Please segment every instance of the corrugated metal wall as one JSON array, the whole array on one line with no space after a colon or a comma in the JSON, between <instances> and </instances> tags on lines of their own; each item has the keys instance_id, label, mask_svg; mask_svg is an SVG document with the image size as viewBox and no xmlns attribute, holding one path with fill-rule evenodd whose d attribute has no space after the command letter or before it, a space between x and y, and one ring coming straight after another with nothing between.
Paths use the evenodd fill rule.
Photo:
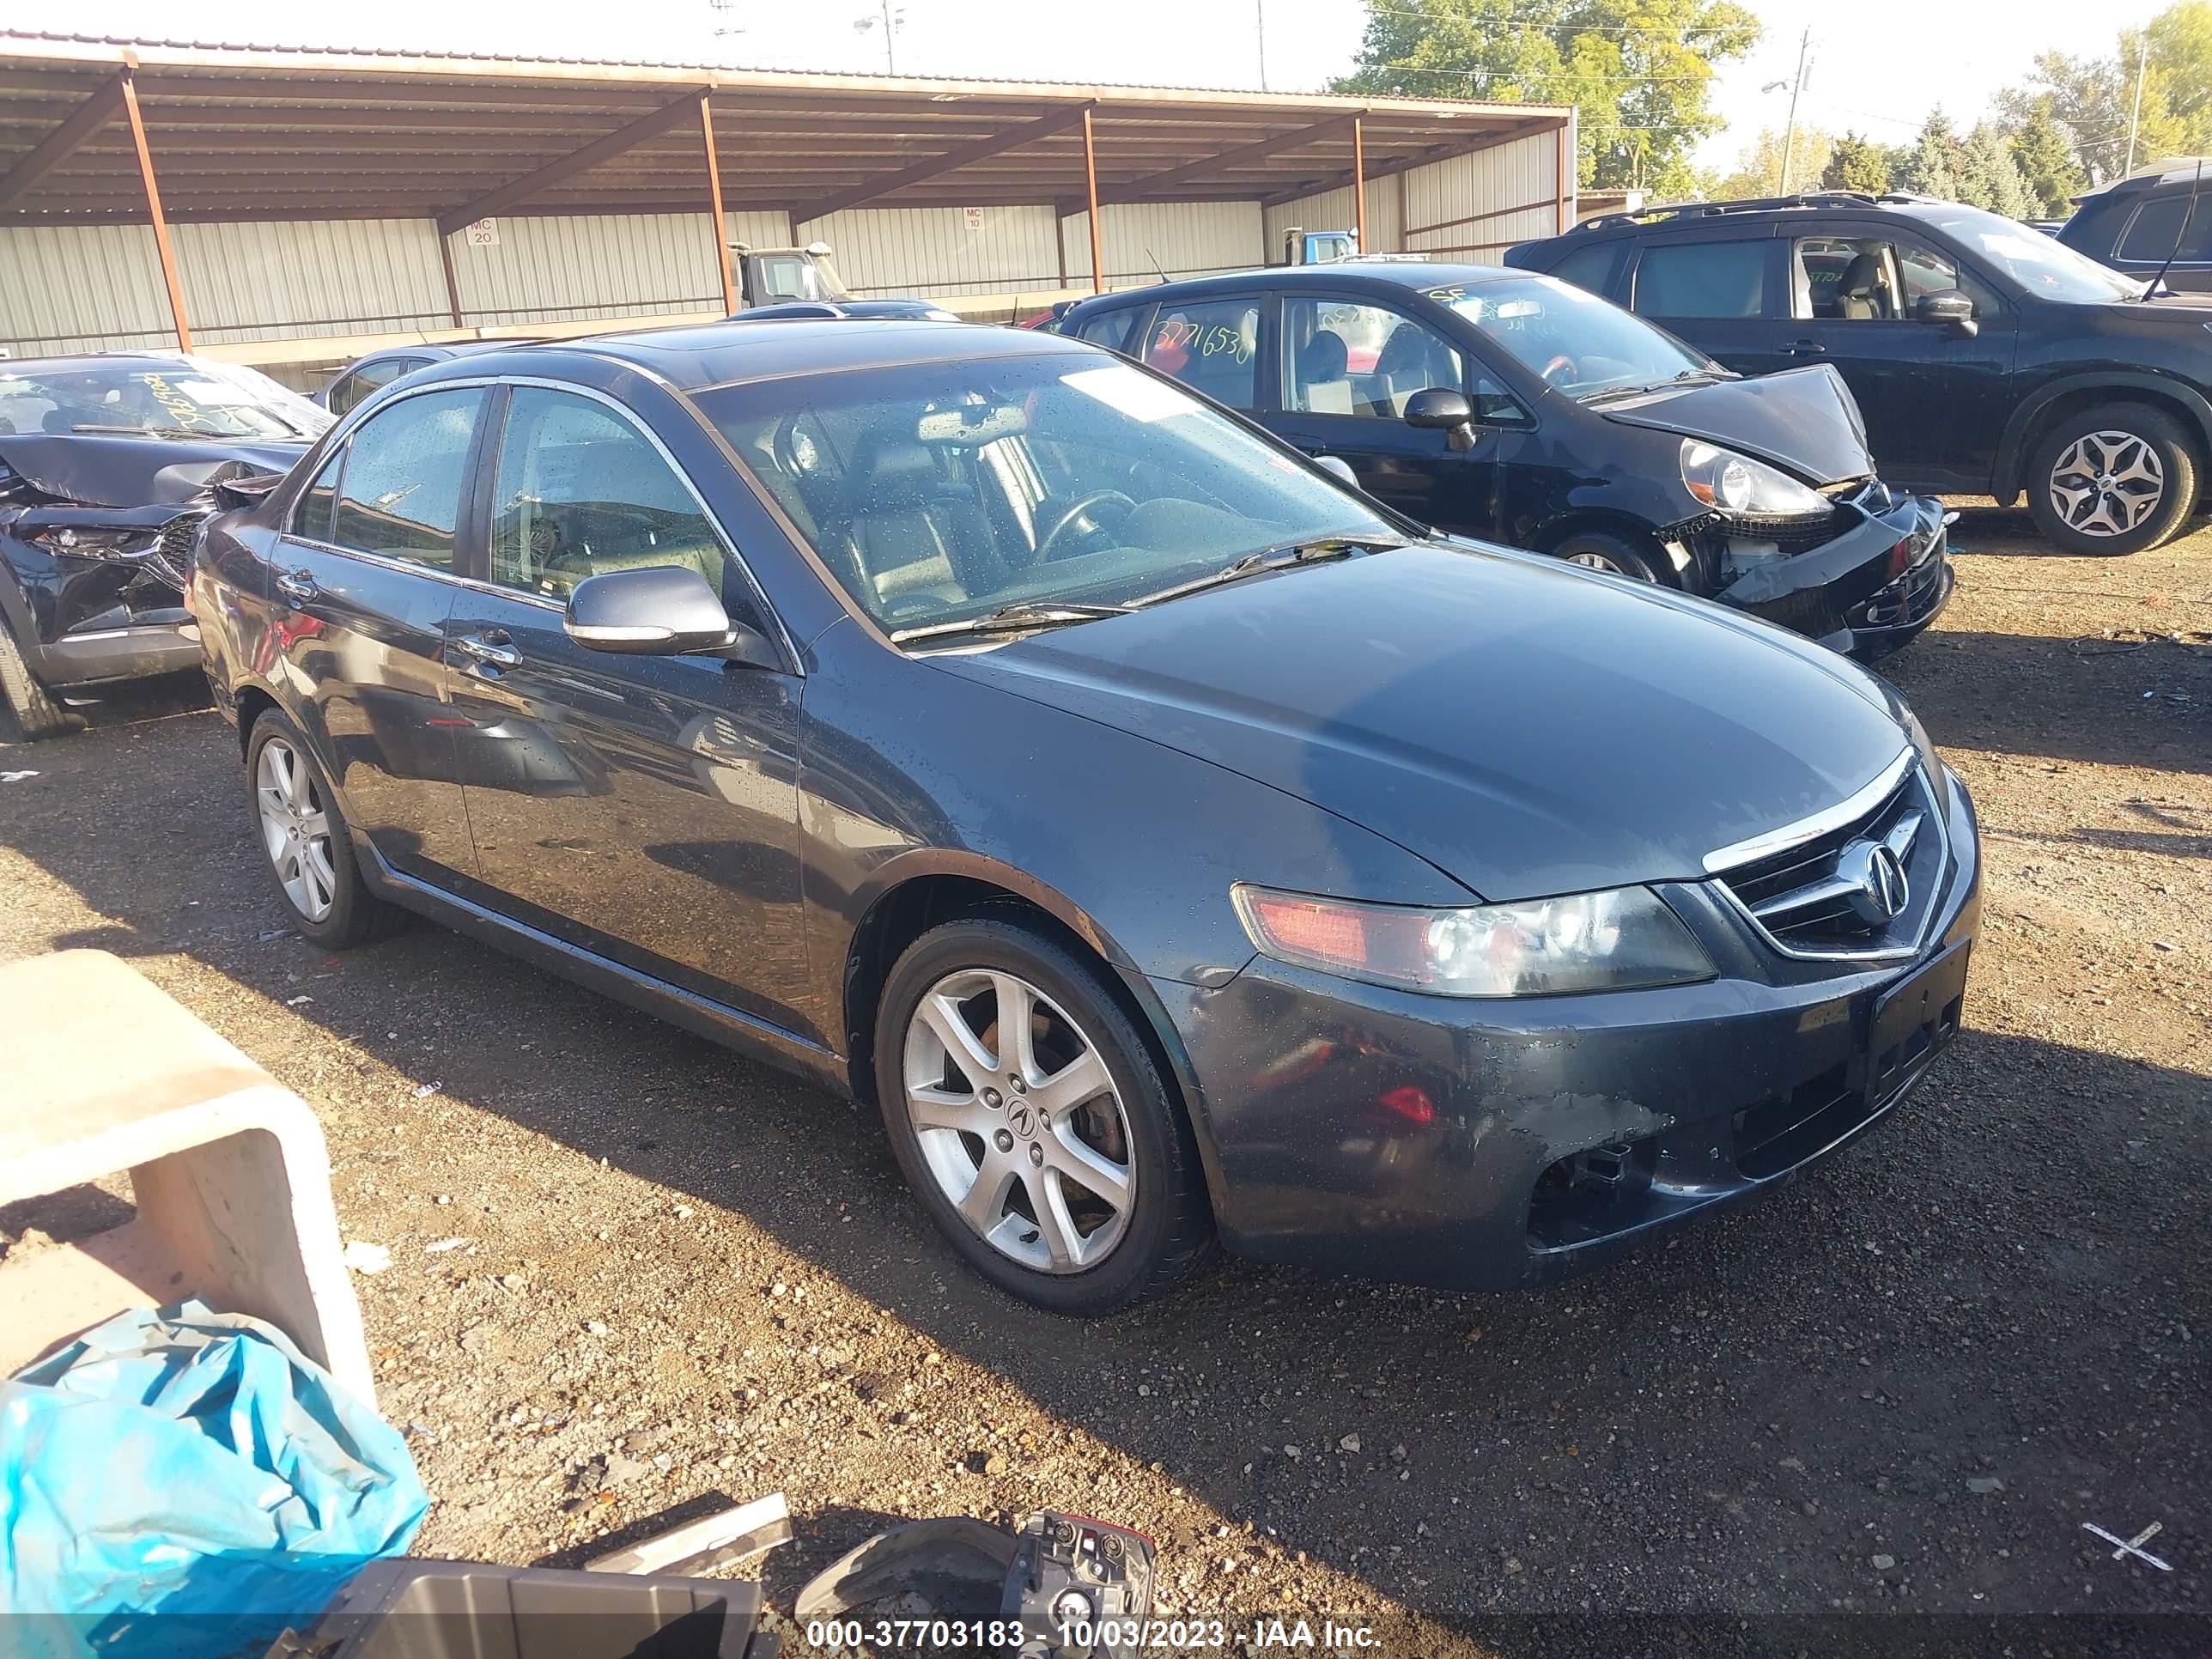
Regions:
<instances>
[{"instance_id":1,"label":"corrugated metal wall","mask_svg":"<svg viewBox=\"0 0 2212 1659\"><path fill-rule=\"evenodd\" d=\"M1160 272L1174 279L1249 267L1264 262L1261 213L1257 202L1217 204L1145 204L1107 206L1101 210L1102 251L1109 289L1158 280ZM1091 282L1089 215L1079 212L1060 223L1069 285L1081 287Z\"/></svg>"},{"instance_id":2,"label":"corrugated metal wall","mask_svg":"<svg viewBox=\"0 0 2212 1659\"><path fill-rule=\"evenodd\" d=\"M434 228L428 222L400 220L179 225L174 234L194 337L209 343L452 327ZM496 246L451 240L455 271L468 325L520 325L718 309L710 217L701 213L499 218ZM1057 221L1052 207L988 207L973 229L963 209L858 209L797 227L800 235L832 243L841 274L857 292L944 296L1088 287L1091 274L1087 215ZM0 343L18 356L161 346L173 337L151 233L143 227L0 228ZM1441 259L1493 263L1511 242L1553 232L1558 139L1547 132L1368 185L1369 238L1376 251L1431 250ZM1338 228L1355 222L1349 188L1265 210L1255 203L1117 205L1101 215L1109 287L1249 267L1278 258L1284 228ZM730 236L759 246L789 245L794 229L782 212L731 214Z\"/></svg>"},{"instance_id":3,"label":"corrugated metal wall","mask_svg":"<svg viewBox=\"0 0 2212 1659\"><path fill-rule=\"evenodd\" d=\"M187 223L173 227L173 242L186 295L187 316L196 341L210 343L452 326L434 226L425 220L380 220L291 222ZM152 285L162 293L156 265ZM143 257L154 262L149 238ZM158 309L167 320L165 295Z\"/></svg>"},{"instance_id":4,"label":"corrugated metal wall","mask_svg":"<svg viewBox=\"0 0 2212 1659\"><path fill-rule=\"evenodd\" d=\"M699 213L501 217L495 222L496 246L471 246L464 234L453 238L453 257L465 315L469 325L498 325L720 309L710 216ZM729 234L735 240L775 243L785 239L781 215L732 215Z\"/></svg>"},{"instance_id":5,"label":"corrugated metal wall","mask_svg":"<svg viewBox=\"0 0 2212 1659\"><path fill-rule=\"evenodd\" d=\"M830 242L838 272L855 292L866 295L908 294L927 296L1054 289L1061 286L1054 237L1056 214L1050 206L994 206L976 210L977 223L970 228L968 209L857 209L803 222L795 228L805 240Z\"/></svg>"},{"instance_id":6,"label":"corrugated metal wall","mask_svg":"<svg viewBox=\"0 0 2212 1659\"><path fill-rule=\"evenodd\" d=\"M1357 211L1352 188L1348 187L1304 198L1265 210L1265 240L1270 261L1281 261L1284 233L1292 226L1309 231L1352 229L1357 225ZM1403 246L1399 216L1399 180L1394 175L1367 184L1368 251L1380 252L1400 251Z\"/></svg>"},{"instance_id":7,"label":"corrugated metal wall","mask_svg":"<svg viewBox=\"0 0 2212 1659\"><path fill-rule=\"evenodd\" d=\"M167 300L149 227L0 228L0 345L20 356L173 344Z\"/></svg>"},{"instance_id":8,"label":"corrugated metal wall","mask_svg":"<svg viewBox=\"0 0 2212 1659\"><path fill-rule=\"evenodd\" d=\"M1407 251L1433 250L1438 258L1461 263L1498 264L1507 247L1518 241L1555 234L1559 228L1557 203L1559 143L1557 134L1546 131L1504 145L1416 169L1407 174ZM1571 222L1574 188L1571 178L1567 182L1568 222Z\"/></svg>"},{"instance_id":9,"label":"corrugated metal wall","mask_svg":"<svg viewBox=\"0 0 2212 1659\"><path fill-rule=\"evenodd\" d=\"M1440 262L1499 264L1504 249L1516 242L1554 234L1558 226L1556 199L1559 139L1547 132L1370 182L1367 187L1370 252L1431 252ZM1352 191L1347 187L1266 209L1266 239L1270 258L1280 259L1283 233L1293 225L1310 230L1350 228L1356 222Z\"/></svg>"}]
</instances>

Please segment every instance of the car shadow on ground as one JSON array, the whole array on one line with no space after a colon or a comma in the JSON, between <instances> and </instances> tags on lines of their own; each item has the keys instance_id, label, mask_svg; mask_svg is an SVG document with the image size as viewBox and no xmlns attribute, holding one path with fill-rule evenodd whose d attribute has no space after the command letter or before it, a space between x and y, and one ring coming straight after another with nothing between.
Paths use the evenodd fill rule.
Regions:
<instances>
[{"instance_id":1,"label":"car shadow on ground","mask_svg":"<svg viewBox=\"0 0 2212 1659\"><path fill-rule=\"evenodd\" d=\"M2083 761L2173 772L2212 773L2212 642L2157 635L2073 640L2021 635L1936 629L1879 665L1879 672L1900 689L1938 745L2054 762Z\"/></svg>"},{"instance_id":2,"label":"car shadow on ground","mask_svg":"<svg viewBox=\"0 0 2212 1659\"><path fill-rule=\"evenodd\" d=\"M1917 1097L1865 1141L1794 1187L1597 1274L1518 1297L1457 1296L1217 1260L1189 1286L1113 1320L1081 1324L1027 1310L975 1279L929 1232L870 1113L427 924L335 961L288 930L246 830L234 738L212 716L90 733L48 750L58 787L0 802L0 837L110 922L53 942L141 956L186 953L252 994L226 1018L282 1020L307 975L324 973L296 1018L471 1106L746 1219L924 1339L1005 1377L1054 1419L1155 1468L1216 1508L1439 1620L1463 1626L1496 1612L1614 1607L1933 1606L1994 1611L2045 1606L2051 1574L2081 1575L2080 1522L2093 1512L2164 1516L2178 1553L2204 1541L2194 1513L2204 1448L2189 1442L2190 1337L2210 1328L2202 1272L2212 1231L2190 1179L2209 1153L2203 1078L2060 1043L1972 1030ZM2113 1577L2094 1605L2173 1606L2163 1584ZM1912 1564L1909 1590L1867 1569L1869 1549Z\"/></svg>"}]
</instances>

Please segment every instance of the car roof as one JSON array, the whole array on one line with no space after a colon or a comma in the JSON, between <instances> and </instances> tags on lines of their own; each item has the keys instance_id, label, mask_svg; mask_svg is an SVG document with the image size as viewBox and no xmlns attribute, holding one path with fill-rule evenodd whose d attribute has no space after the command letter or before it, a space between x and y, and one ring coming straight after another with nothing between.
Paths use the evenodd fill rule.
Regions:
<instances>
[{"instance_id":1,"label":"car roof","mask_svg":"<svg viewBox=\"0 0 2212 1659\"><path fill-rule=\"evenodd\" d=\"M1165 292L1181 298L1249 291L1256 283L1285 289L1359 286L1420 291L1443 287L1466 288L1501 282L1524 282L1537 274L1511 267L1355 258L1310 265L1260 267L1152 285L1080 301L1083 306L1151 303Z\"/></svg>"},{"instance_id":2,"label":"car roof","mask_svg":"<svg viewBox=\"0 0 2212 1659\"><path fill-rule=\"evenodd\" d=\"M562 362L618 362L639 368L684 391L787 375L994 357L1047 356L1094 352L1097 349L1058 336L969 324L915 319L789 319L727 321L592 336L586 338L516 345L509 351L488 352L470 365L474 372L529 372Z\"/></svg>"},{"instance_id":3,"label":"car roof","mask_svg":"<svg viewBox=\"0 0 2212 1659\"><path fill-rule=\"evenodd\" d=\"M1681 204L1674 206L1608 215L1581 223L1554 237L1534 239L1536 245L1583 241L1709 228L1720 222L1768 226L1820 214L1881 217L1895 214L1925 220L1971 210L1967 204L1900 192L1880 195L1844 191L1821 191L1790 197Z\"/></svg>"}]
</instances>

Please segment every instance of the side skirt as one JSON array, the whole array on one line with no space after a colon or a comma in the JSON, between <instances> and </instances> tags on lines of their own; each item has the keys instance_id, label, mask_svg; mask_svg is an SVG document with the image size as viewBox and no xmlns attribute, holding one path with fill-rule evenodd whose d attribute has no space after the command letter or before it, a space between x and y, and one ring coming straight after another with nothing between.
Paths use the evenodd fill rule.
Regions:
<instances>
[{"instance_id":1,"label":"side skirt","mask_svg":"<svg viewBox=\"0 0 2212 1659\"><path fill-rule=\"evenodd\" d=\"M394 868L362 837L354 836L355 850L364 874L379 896L539 968L747 1055L848 1095L852 1087L845 1059L828 1048L765 1021L569 944L531 926L439 889Z\"/></svg>"}]
</instances>

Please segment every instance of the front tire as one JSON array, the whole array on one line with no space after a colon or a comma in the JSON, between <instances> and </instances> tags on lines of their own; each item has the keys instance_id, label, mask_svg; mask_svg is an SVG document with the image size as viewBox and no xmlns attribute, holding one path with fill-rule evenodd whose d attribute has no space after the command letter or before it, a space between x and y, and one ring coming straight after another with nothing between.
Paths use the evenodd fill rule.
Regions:
<instances>
[{"instance_id":1,"label":"front tire","mask_svg":"<svg viewBox=\"0 0 2212 1659\"><path fill-rule=\"evenodd\" d=\"M5 700L23 742L37 742L81 729L86 724L82 718L58 704L35 678L3 618L0 618L0 700Z\"/></svg>"},{"instance_id":2,"label":"front tire","mask_svg":"<svg viewBox=\"0 0 2212 1659\"><path fill-rule=\"evenodd\" d=\"M254 834L294 925L304 937L331 949L344 948L387 935L403 923L405 915L368 890L356 862L349 832L326 776L295 724L272 708L261 713L252 725L246 751L247 803Z\"/></svg>"},{"instance_id":3,"label":"front tire","mask_svg":"<svg viewBox=\"0 0 2212 1659\"><path fill-rule=\"evenodd\" d=\"M1668 585L1652 554L1626 538L1606 532L1587 531L1573 532L1550 550L1552 555L1571 563L1608 572L1657 586Z\"/></svg>"},{"instance_id":4,"label":"front tire","mask_svg":"<svg viewBox=\"0 0 2212 1659\"><path fill-rule=\"evenodd\" d=\"M1009 921L983 917L944 923L904 951L884 986L874 1039L875 1079L887 1132L903 1174L933 1221L968 1264L1009 1293L1049 1311L1085 1317L1109 1314L1174 1282L1202 1258L1212 1234L1192 1133L1140 1034L1094 966L1036 932Z\"/></svg>"},{"instance_id":5,"label":"front tire","mask_svg":"<svg viewBox=\"0 0 2212 1659\"><path fill-rule=\"evenodd\" d=\"M2159 410L2140 404L2100 404L2061 420L2038 444L2031 462L2027 488L2030 513L2044 538L2067 554L2124 556L2158 545L2180 532L2197 503L2199 481L2196 455L2179 424Z\"/></svg>"}]
</instances>

